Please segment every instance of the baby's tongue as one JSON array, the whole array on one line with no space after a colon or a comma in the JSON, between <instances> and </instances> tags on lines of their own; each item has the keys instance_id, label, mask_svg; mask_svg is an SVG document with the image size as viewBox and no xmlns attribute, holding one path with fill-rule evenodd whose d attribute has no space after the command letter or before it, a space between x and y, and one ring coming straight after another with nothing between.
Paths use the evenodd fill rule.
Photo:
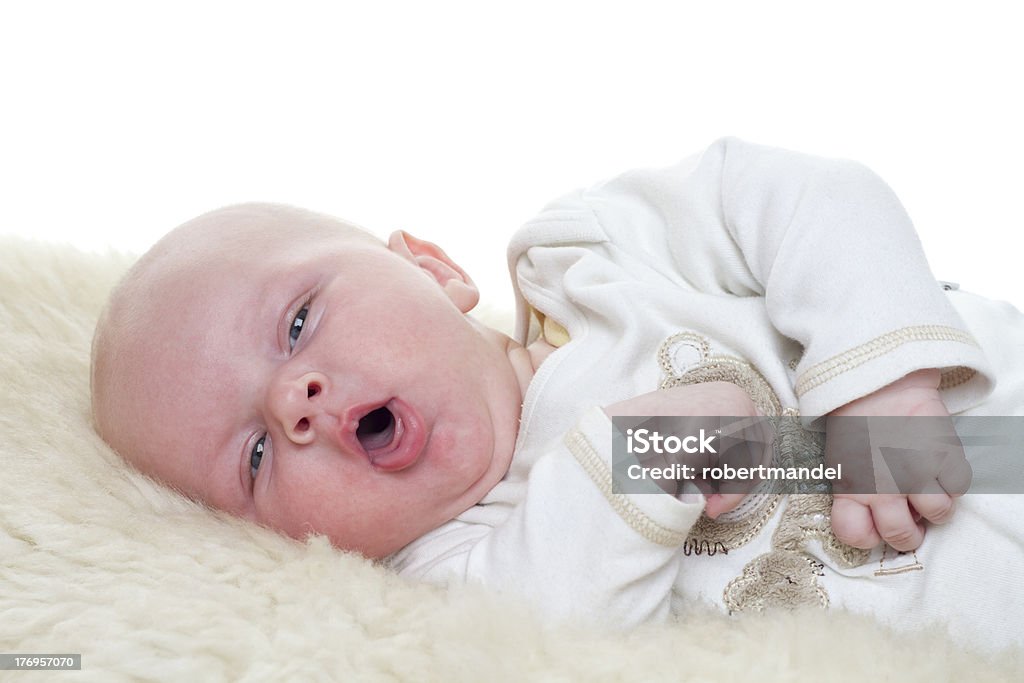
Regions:
<instances>
[{"instance_id":1,"label":"baby's tongue","mask_svg":"<svg viewBox=\"0 0 1024 683\"><path fill-rule=\"evenodd\" d=\"M375 468L388 472L396 472L410 467L419 459L426 441L426 431L421 417L411 406L396 398L391 400L384 406L370 413L360 421L360 430L365 432L359 437L370 461Z\"/></svg>"}]
</instances>

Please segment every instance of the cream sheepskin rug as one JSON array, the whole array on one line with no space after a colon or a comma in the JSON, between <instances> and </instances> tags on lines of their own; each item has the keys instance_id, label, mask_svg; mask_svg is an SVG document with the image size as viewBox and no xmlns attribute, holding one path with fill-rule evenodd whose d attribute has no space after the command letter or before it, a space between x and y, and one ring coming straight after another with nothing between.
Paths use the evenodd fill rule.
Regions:
<instances>
[{"instance_id":1,"label":"cream sheepskin rug","mask_svg":"<svg viewBox=\"0 0 1024 683\"><path fill-rule=\"evenodd\" d=\"M81 673L0 672L2 680L457 680L512 680L874 681L1021 680L1021 659L984 657L962 650L939 632L896 636L870 621L834 611L787 612L729 617L700 611L675 624L609 634L585 625L545 625L523 605L472 587L449 590L409 583L358 557L336 551L321 537L302 543L204 509L128 469L96 436L89 425L88 358L93 325L108 290L131 261L127 255L89 255L65 247L0 237L0 653L82 653Z\"/></svg>"}]
</instances>

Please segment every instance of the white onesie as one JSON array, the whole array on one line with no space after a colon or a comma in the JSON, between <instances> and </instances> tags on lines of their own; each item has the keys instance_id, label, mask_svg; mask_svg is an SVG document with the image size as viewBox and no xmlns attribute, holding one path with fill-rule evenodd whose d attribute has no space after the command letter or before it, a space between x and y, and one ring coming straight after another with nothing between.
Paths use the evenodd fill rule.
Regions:
<instances>
[{"instance_id":1,"label":"white onesie","mask_svg":"<svg viewBox=\"0 0 1024 683\"><path fill-rule=\"evenodd\" d=\"M960 637L987 647L1024 642L1018 625L1024 618L1024 547L1019 520L1024 518L1024 495L964 496L952 524L929 529L923 547L903 556L889 548L863 552L839 544L830 531L831 496L753 496L716 523L701 515L704 503L665 495L612 493L611 472L612 425L600 408L663 387L707 381L732 381L744 389L766 414L798 415L809 421L920 368L942 368L942 395L952 413L1024 415L1024 317L1011 306L940 288L931 274L910 221L890 188L865 167L726 139L670 168L635 171L555 201L514 236L508 252L518 299L517 335L526 343L534 311L565 331L569 340L543 362L528 389L513 463L506 477L477 505L393 555L389 562L404 575L435 581L475 581L526 596L551 616L580 615L621 627L664 618L696 601L710 601L734 612L776 605L816 604L866 612L907 629L941 620Z\"/></svg>"}]
</instances>

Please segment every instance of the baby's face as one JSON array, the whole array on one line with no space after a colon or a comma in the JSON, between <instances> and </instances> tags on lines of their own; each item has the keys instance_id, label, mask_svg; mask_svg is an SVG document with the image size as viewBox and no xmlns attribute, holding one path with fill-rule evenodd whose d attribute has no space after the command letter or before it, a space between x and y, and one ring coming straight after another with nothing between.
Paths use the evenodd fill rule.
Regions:
<instances>
[{"instance_id":1,"label":"baby's face","mask_svg":"<svg viewBox=\"0 0 1024 683\"><path fill-rule=\"evenodd\" d=\"M310 532L326 534L335 544L376 558L390 553L477 503L507 471L515 439L523 389L508 358L510 339L480 326L463 314L477 301L473 283L435 247L396 232L387 245L342 231L328 235L294 220L260 227L227 242L197 234L166 269L179 272L155 290L154 312L143 340L120 351L118 389L96 412L114 415L103 435L142 470L216 507L300 537Z\"/></svg>"}]
</instances>

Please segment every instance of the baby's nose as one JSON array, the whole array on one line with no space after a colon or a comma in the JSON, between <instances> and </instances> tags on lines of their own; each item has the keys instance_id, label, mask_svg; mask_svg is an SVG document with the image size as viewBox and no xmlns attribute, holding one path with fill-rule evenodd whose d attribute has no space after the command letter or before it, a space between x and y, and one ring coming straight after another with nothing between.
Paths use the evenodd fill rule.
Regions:
<instances>
[{"instance_id":1,"label":"baby's nose","mask_svg":"<svg viewBox=\"0 0 1024 683\"><path fill-rule=\"evenodd\" d=\"M290 441L301 445L311 443L316 436L314 423L323 412L322 400L328 386L328 380L323 374L315 372L307 372L298 377L290 378L280 378L271 386L268 398L269 410L274 419L278 421L283 432Z\"/></svg>"}]
</instances>

